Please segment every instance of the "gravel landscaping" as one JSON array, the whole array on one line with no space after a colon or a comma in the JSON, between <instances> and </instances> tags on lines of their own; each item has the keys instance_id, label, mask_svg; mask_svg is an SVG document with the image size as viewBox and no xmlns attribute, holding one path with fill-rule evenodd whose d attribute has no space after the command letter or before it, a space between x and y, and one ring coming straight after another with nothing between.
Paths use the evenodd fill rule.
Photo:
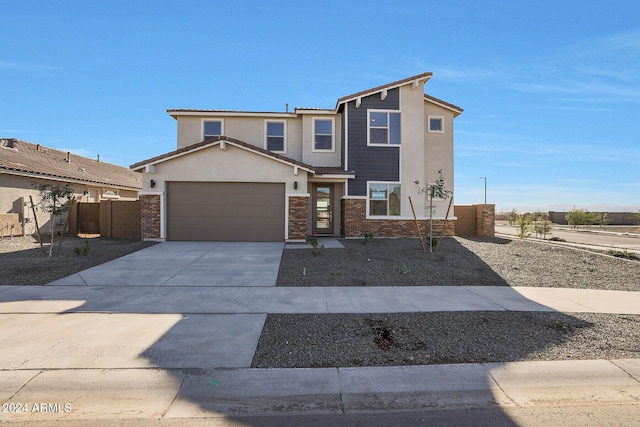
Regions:
<instances>
[{"instance_id":1,"label":"gravel landscaping","mask_svg":"<svg viewBox=\"0 0 640 427\"><path fill-rule=\"evenodd\" d=\"M157 243L138 240L96 238L81 238L73 236L65 236L59 252L60 256L55 256L58 251L59 236L55 239L53 257L42 256L42 252L38 239L31 236L21 236L0 239L0 285L42 285L139 250ZM48 254L49 244L44 244L44 251ZM43 236L43 240L49 241L50 236Z\"/></svg>"},{"instance_id":2,"label":"gravel landscaping","mask_svg":"<svg viewBox=\"0 0 640 427\"><path fill-rule=\"evenodd\" d=\"M457 238L444 238L438 252L423 253L419 239L375 239L365 244L359 239L340 239L346 249L318 249L315 254L311 249L285 250L282 257L277 286L505 286L534 286L634 291L640 290L640 262L628 260L554 244L530 240L493 238L481 240Z\"/></svg>"},{"instance_id":3,"label":"gravel landscaping","mask_svg":"<svg viewBox=\"0 0 640 427\"><path fill-rule=\"evenodd\" d=\"M253 362L252 367L320 367L371 366L540 360L640 358L640 316L584 313L514 312L438 312L424 313L294 315L268 315ZM424 254L418 239L376 239L365 244L360 240L340 240L346 249L284 250L277 286L449 286L453 285L538 286L613 290L640 291L640 263L596 253L530 240L492 238L481 240L451 238L443 241L438 252Z\"/></svg>"}]
</instances>

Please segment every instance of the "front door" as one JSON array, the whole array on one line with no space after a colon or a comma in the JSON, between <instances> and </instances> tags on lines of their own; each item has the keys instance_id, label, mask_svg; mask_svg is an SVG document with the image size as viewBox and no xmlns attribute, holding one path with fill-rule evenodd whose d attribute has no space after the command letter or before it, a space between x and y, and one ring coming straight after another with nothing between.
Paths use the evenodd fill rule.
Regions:
<instances>
[{"instance_id":1,"label":"front door","mask_svg":"<svg viewBox=\"0 0 640 427\"><path fill-rule=\"evenodd\" d=\"M332 207L333 185L314 184L313 197L314 201L313 220L313 233L319 235L333 234L333 216Z\"/></svg>"}]
</instances>

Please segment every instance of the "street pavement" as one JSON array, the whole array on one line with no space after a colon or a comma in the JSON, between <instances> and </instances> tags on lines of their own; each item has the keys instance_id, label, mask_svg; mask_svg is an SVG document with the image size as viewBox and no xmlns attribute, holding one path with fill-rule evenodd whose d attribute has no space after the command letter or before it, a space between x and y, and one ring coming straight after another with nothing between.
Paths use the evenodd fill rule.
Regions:
<instances>
[{"instance_id":1,"label":"street pavement","mask_svg":"<svg viewBox=\"0 0 640 427\"><path fill-rule=\"evenodd\" d=\"M640 292L601 291L551 288L510 288L505 286L320 288L288 288L274 287L283 243L200 243L166 242L41 287L3 287L0 296L0 403L0 421L81 423L87 420L120 420L126 424L203 420L220 425L266 425L278 418L282 425L309 417L335 424L349 420L374 425L379 421L399 425L433 418L437 412L442 423L464 420L472 412L496 424L544 425L545 414L574 414L577 425L590 425L581 415L590 411L600 414L598 421L612 420L602 408L624 408L623 423L640 420L640 359L497 363L420 366L282 369L251 369L251 362L267 313L346 313L465 310L590 312L640 314ZM397 413L397 418L368 418L373 414Z\"/></svg>"},{"instance_id":2,"label":"street pavement","mask_svg":"<svg viewBox=\"0 0 640 427\"><path fill-rule=\"evenodd\" d=\"M595 226L590 228L581 228L577 230L573 230L567 226L562 226L554 224L547 238L556 237L566 240L565 245L593 248L605 251L611 249L640 253L640 234L634 234L615 231L614 226L607 229L600 228ZM496 224L495 230L497 234L502 234L512 236L517 236L517 228L504 223ZM554 242L554 244L564 244L561 242Z\"/></svg>"}]
</instances>

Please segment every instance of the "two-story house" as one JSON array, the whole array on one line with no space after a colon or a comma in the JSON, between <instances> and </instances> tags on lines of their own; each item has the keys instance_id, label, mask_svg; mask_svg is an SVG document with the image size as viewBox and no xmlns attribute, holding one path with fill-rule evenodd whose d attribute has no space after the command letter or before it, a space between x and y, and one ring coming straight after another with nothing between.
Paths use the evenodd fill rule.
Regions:
<instances>
[{"instance_id":1,"label":"two-story house","mask_svg":"<svg viewBox=\"0 0 640 427\"><path fill-rule=\"evenodd\" d=\"M247 241L298 241L313 235L360 237L367 233L383 237L417 236L414 214L423 228L432 217L436 229L445 226L447 235L453 235L453 223L444 219L455 219L452 205L449 200L435 200L431 209L426 194L420 191L438 179L441 170L447 191L453 191L453 119L464 111L459 107L425 94L424 86L433 74L425 73L340 98L333 109L295 108L293 112L265 112L175 109L167 111L177 122L177 150L131 165L132 170L143 171L142 214L142 234L145 239Z\"/></svg>"}]
</instances>

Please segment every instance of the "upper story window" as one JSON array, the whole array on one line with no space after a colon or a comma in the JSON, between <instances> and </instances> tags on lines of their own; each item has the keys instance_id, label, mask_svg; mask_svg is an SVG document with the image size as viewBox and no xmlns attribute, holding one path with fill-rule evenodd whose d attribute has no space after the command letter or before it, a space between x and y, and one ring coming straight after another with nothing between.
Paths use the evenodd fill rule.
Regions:
<instances>
[{"instance_id":1,"label":"upper story window","mask_svg":"<svg viewBox=\"0 0 640 427\"><path fill-rule=\"evenodd\" d=\"M313 120L313 144L312 151L335 151L334 144L334 119L321 119L317 118Z\"/></svg>"},{"instance_id":2,"label":"upper story window","mask_svg":"<svg viewBox=\"0 0 640 427\"><path fill-rule=\"evenodd\" d=\"M205 139L222 136L223 134L223 120L204 120L203 123L203 139Z\"/></svg>"},{"instance_id":3,"label":"upper story window","mask_svg":"<svg viewBox=\"0 0 640 427\"><path fill-rule=\"evenodd\" d=\"M369 110L368 115L368 144L373 145L399 145L401 141L400 134L400 113L396 112L376 110Z\"/></svg>"},{"instance_id":4,"label":"upper story window","mask_svg":"<svg viewBox=\"0 0 640 427\"><path fill-rule=\"evenodd\" d=\"M271 151L278 152L286 152L286 121L265 121L266 135L266 139L265 143L266 149Z\"/></svg>"},{"instance_id":5,"label":"upper story window","mask_svg":"<svg viewBox=\"0 0 640 427\"><path fill-rule=\"evenodd\" d=\"M427 119L428 125L428 132L431 133L444 133L444 117L442 116L433 116L429 115Z\"/></svg>"},{"instance_id":6,"label":"upper story window","mask_svg":"<svg viewBox=\"0 0 640 427\"><path fill-rule=\"evenodd\" d=\"M369 216L400 216L401 186L399 183L391 183L373 182L368 184L368 192Z\"/></svg>"}]
</instances>

